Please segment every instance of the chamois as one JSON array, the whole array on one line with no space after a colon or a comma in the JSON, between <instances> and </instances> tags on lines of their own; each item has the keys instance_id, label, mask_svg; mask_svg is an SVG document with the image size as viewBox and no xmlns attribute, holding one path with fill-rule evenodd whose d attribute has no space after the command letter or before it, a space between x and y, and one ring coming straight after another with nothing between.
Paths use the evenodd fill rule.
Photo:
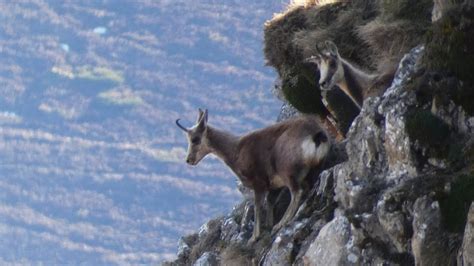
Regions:
<instances>
[{"instance_id":1,"label":"chamois","mask_svg":"<svg viewBox=\"0 0 474 266\"><path fill-rule=\"evenodd\" d=\"M254 206L255 220L253 234L250 242L257 240L261 231L261 217L263 201L271 189L283 187L288 187L291 194L291 201L285 213L279 223L272 228L274 233L283 226L295 215L302 197L304 188L303 184L309 172L321 166L331 147L331 142L328 135L320 125L317 117L308 115L290 119L262 129L254 131L242 136L237 136L208 125L208 111L199 109L199 114L196 125L188 129L180 124L180 119L176 120L176 125L186 133L188 141L188 148L186 162L191 165L196 165L208 154L212 153L222 160L237 176L244 186L254 190ZM273 226L273 206L266 205L267 215L266 223Z\"/></svg>"},{"instance_id":2,"label":"chamois","mask_svg":"<svg viewBox=\"0 0 474 266\"><path fill-rule=\"evenodd\" d=\"M386 89L393 78L394 73L391 72L386 74L369 74L359 69L344 59L339 55L337 46L332 41L325 41L326 51L322 53L316 45L317 54L306 59L306 62L316 63L318 65L320 76L319 82L321 90L330 90L336 85L349 96L356 105L361 109L364 99L370 96L380 93L380 89Z\"/></svg>"}]
</instances>

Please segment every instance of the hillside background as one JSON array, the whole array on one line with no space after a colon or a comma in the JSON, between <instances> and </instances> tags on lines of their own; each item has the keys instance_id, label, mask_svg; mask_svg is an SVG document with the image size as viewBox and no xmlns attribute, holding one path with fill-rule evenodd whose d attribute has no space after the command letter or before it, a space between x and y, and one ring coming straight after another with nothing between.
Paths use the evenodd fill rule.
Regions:
<instances>
[{"instance_id":1,"label":"hillside background","mask_svg":"<svg viewBox=\"0 0 474 266\"><path fill-rule=\"evenodd\" d=\"M80 263L95 265L116 263L137 264L151 264L174 258L179 237L194 231L209 218L228 211L241 199L233 175L215 159L207 159L197 168L187 167L183 161L186 145L184 135L174 126L174 120L180 116L188 124L194 122L198 107L210 109L210 123L239 133L266 125L275 120L280 104L269 92L277 74L265 67L262 52L263 24L285 5L280 1L176 1L125 1L92 0L86 1L0 0L0 265L10 262L55 264Z\"/></svg>"}]
</instances>

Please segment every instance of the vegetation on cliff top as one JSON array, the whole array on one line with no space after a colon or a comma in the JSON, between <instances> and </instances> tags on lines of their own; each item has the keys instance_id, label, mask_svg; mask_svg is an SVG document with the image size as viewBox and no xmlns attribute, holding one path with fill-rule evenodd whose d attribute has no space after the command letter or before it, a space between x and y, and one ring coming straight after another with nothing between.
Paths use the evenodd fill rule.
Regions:
<instances>
[{"instance_id":1,"label":"vegetation on cliff top","mask_svg":"<svg viewBox=\"0 0 474 266\"><path fill-rule=\"evenodd\" d=\"M327 40L331 40L337 44L341 56L365 69L386 72L392 70L403 54L420 42L423 35L430 23L432 0L377 1L379 2L357 0L348 2L340 2L324 5L319 5L319 1L303 1L304 5L292 6L283 13L277 15L265 24L264 32L265 42L264 53L268 64L276 69L282 82L283 94L288 102L302 113L313 113L325 116L328 112L321 99L321 93L318 82L319 76L315 68L311 68L303 64L303 60L316 53L316 46ZM354 117L358 114L358 110L349 104L349 108L340 108L341 98L346 95L328 97L328 108L332 110L341 122L339 128L346 132Z\"/></svg>"}]
</instances>

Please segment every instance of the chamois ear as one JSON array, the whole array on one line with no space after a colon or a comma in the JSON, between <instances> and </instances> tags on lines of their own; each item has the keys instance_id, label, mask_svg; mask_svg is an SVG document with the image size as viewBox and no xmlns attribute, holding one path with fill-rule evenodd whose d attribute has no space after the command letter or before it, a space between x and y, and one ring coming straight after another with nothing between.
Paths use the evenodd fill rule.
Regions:
<instances>
[{"instance_id":1,"label":"chamois ear","mask_svg":"<svg viewBox=\"0 0 474 266\"><path fill-rule=\"evenodd\" d=\"M204 113L202 109L200 108L198 108L198 112L199 112L197 120L198 124L200 122Z\"/></svg>"},{"instance_id":2,"label":"chamois ear","mask_svg":"<svg viewBox=\"0 0 474 266\"><path fill-rule=\"evenodd\" d=\"M199 110L198 127L199 131L203 131L206 127L207 125L208 115L208 111L206 108L203 112L200 108Z\"/></svg>"},{"instance_id":3,"label":"chamois ear","mask_svg":"<svg viewBox=\"0 0 474 266\"><path fill-rule=\"evenodd\" d=\"M203 119L206 124L207 124L208 118L208 109L205 109L204 113L203 114Z\"/></svg>"},{"instance_id":4,"label":"chamois ear","mask_svg":"<svg viewBox=\"0 0 474 266\"><path fill-rule=\"evenodd\" d=\"M326 42L325 40L325 44L327 49L332 56L336 56L340 55L338 53L338 49L336 45L331 41L327 40Z\"/></svg>"}]
</instances>

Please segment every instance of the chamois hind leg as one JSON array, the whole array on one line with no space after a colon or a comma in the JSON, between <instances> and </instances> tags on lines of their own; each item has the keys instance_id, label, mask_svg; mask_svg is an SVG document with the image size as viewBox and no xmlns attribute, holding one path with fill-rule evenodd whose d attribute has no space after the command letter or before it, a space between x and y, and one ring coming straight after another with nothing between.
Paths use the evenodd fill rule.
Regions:
<instances>
[{"instance_id":1,"label":"chamois hind leg","mask_svg":"<svg viewBox=\"0 0 474 266\"><path fill-rule=\"evenodd\" d=\"M272 193L268 192L266 194L266 226L269 226L267 227L271 228L273 227L274 219L274 215L273 211L275 203L275 199L272 199L272 198L270 194Z\"/></svg>"},{"instance_id":2,"label":"chamois hind leg","mask_svg":"<svg viewBox=\"0 0 474 266\"><path fill-rule=\"evenodd\" d=\"M272 233L274 233L280 229L284 226L293 218L297 211L302 197L303 191L298 185L298 188L292 188L290 187L291 200L289 205L285 213L281 219L278 224L273 227Z\"/></svg>"},{"instance_id":3,"label":"chamois hind leg","mask_svg":"<svg viewBox=\"0 0 474 266\"><path fill-rule=\"evenodd\" d=\"M250 238L249 243L252 243L256 241L260 235L261 225L262 202L262 201L264 197L264 192L258 191L254 191L254 225L252 237Z\"/></svg>"},{"instance_id":4,"label":"chamois hind leg","mask_svg":"<svg viewBox=\"0 0 474 266\"><path fill-rule=\"evenodd\" d=\"M284 226L293 218L297 211L299 207L303 193L303 189L301 185L305 179L310 169L304 169L300 170L298 174L294 176L290 179L290 183L288 187L290 191L291 199L290 203L285 213L278 224L273 227L272 233L274 233L280 229Z\"/></svg>"}]
</instances>

